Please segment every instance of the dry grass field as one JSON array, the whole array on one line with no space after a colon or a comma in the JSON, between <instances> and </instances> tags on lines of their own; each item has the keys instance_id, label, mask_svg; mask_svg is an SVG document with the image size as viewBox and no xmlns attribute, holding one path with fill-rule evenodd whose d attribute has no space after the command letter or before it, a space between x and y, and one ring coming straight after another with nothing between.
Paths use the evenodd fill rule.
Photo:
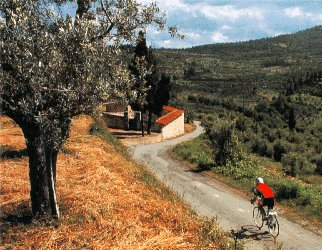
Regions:
<instances>
[{"instance_id":1,"label":"dry grass field","mask_svg":"<svg viewBox=\"0 0 322 250\"><path fill-rule=\"evenodd\" d=\"M93 120L85 115L74 120L69 138L58 157L57 174L57 189L61 212L61 220L59 224L46 225L32 221L29 192L28 157L23 154L19 154L25 147L24 139L20 128L16 126L6 117L0 118L0 143L2 153L9 151L14 153L2 157L0 164L0 202L1 206L0 219L0 224L1 235L0 248L7 249L220 249L229 245L227 236L218 229L215 223L201 221L173 194L154 179L146 169L126 159L100 137L89 135L88 130Z\"/></svg>"}]
</instances>

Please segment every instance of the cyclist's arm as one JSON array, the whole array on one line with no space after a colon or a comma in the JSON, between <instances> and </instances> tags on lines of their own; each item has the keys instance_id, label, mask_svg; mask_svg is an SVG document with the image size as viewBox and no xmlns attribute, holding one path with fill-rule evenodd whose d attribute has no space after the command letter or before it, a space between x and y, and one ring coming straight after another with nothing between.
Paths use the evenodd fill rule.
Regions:
<instances>
[{"instance_id":1,"label":"cyclist's arm","mask_svg":"<svg viewBox=\"0 0 322 250\"><path fill-rule=\"evenodd\" d=\"M259 195L258 192L256 188L254 188L253 191L254 196L253 197L251 200L251 202L253 205Z\"/></svg>"}]
</instances>

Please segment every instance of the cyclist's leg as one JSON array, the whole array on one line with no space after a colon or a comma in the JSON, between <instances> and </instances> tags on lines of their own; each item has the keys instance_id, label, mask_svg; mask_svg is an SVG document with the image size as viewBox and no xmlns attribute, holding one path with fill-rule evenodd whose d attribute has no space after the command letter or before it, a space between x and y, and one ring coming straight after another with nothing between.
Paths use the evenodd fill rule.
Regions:
<instances>
[{"instance_id":1,"label":"cyclist's leg","mask_svg":"<svg viewBox=\"0 0 322 250\"><path fill-rule=\"evenodd\" d=\"M274 204L274 198L267 198L266 200L266 204L268 208L267 213L268 222L269 224L273 223L274 220L272 214L271 216L270 212L273 212Z\"/></svg>"},{"instance_id":2,"label":"cyclist's leg","mask_svg":"<svg viewBox=\"0 0 322 250\"><path fill-rule=\"evenodd\" d=\"M274 198L268 198L266 199L265 200L265 204L267 205L268 209L268 211L273 210L275 201Z\"/></svg>"},{"instance_id":3,"label":"cyclist's leg","mask_svg":"<svg viewBox=\"0 0 322 250\"><path fill-rule=\"evenodd\" d=\"M267 220L268 216L269 208L268 204L270 202L268 200L270 199L263 198L263 208L264 220ZM266 205L268 207L267 212L266 212L264 208Z\"/></svg>"},{"instance_id":4,"label":"cyclist's leg","mask_svg":"<svg viewBox=\"0 0 322 250\"><path fill-rule=\"evenodd\" d=\"M264 204L263 204L259 206L258 207L264 219L266 216L266 212L265 211Z\"/></svg>"}]
</instances>

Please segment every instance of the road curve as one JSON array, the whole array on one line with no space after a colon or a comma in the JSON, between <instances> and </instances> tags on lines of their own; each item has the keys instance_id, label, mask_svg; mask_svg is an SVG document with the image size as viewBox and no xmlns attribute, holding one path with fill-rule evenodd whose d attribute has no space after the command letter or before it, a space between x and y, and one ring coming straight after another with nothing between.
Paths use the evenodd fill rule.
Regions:
<instances>
[{"instance_id":1,"label":"road curve","mask_svg":"<svg viewBox=\"0 0 322 250\"><path fill-rule=\"evenodd\" d=\"M197 128L192 133L170 140L159 143L144 145L130 145L129 150L135 160L148 166L158 179L176 192L198 214L209 218L216 217L221 227L227 230L238 233L238 238L243 239L248 249L267 249L276 247L282 243L282 249L307 249L312 250L317 249L322 249L322 238L319 236L281 217L278 218L280 223L280 234L276 243L269 235L265 226L260 230L253 226L252 215L252 211L253 207L249 201L229 191L229 189L223 185L206 176L191 172L189 169L178 162L170 158L166 153L170 148L179 143L193 139L204 132L199 122L195 122Z\"/></svg>"}]
</instances>

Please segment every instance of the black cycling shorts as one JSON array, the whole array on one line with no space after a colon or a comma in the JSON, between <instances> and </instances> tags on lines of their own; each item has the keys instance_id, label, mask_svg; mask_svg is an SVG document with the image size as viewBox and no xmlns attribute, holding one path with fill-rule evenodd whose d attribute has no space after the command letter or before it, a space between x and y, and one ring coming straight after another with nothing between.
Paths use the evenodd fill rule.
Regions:
<instances>
[{"instance_id":1,"label":"black cycling shorts","mask_svg":"<svg viewBox=\"0 0 322 250\"><path fill-rule=\"evenodd\" d=\"M267 206L268 208L269 209L273 209L275 201L274 198L264 198L263 205L263 206Z\"/></svg>"}]
</instances>

